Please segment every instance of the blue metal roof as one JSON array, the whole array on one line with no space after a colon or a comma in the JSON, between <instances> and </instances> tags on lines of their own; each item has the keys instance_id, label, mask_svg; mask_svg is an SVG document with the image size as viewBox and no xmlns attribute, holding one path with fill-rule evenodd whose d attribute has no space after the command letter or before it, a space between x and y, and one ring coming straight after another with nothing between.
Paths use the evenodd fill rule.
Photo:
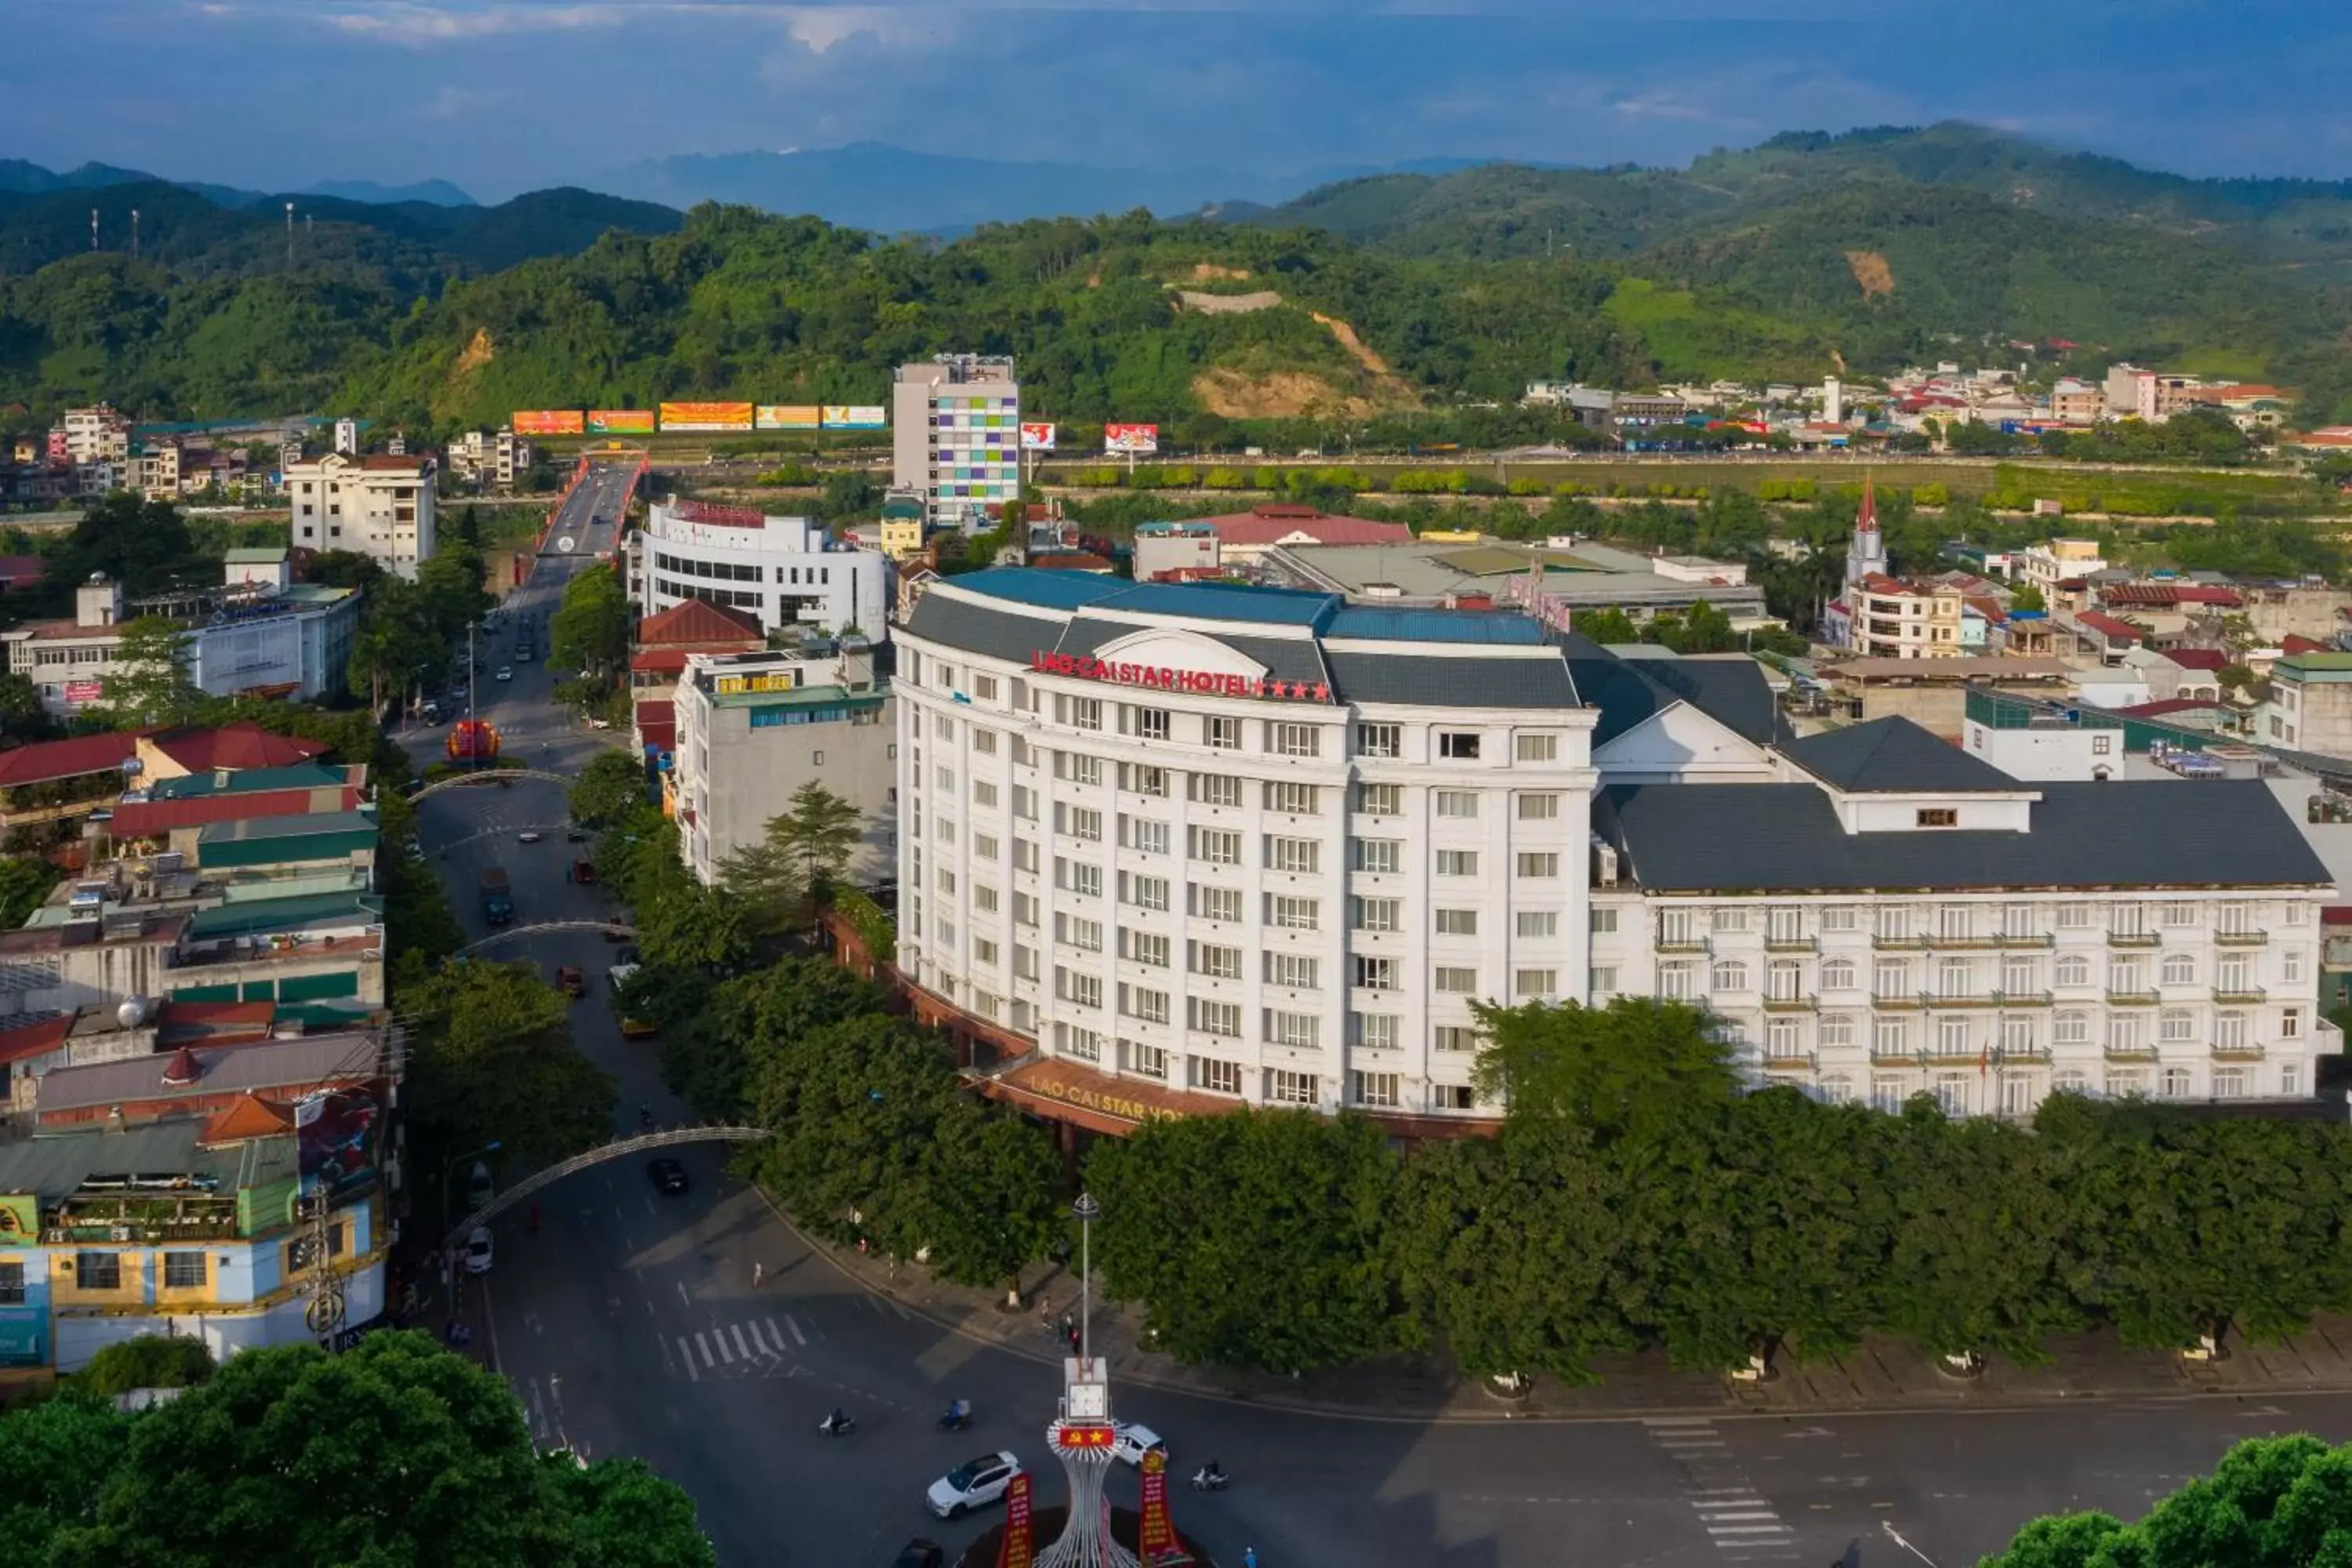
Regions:
<instances>
[{"instance_id":1,"label":"blue metal roof","mask_svg":"<svg viewBox=\"0 0 2352 1568\"><path fill-rule=\"evenodd\" d=\"M1076 609L1118 595L1133 586L1128 582L1087 573L1014 567L992 567L945 579L955 585L998 598L1050 608Z\"/></svg>"},{"instance_id":2,"label":"blue metal roof","mask_svg":"<svg viewBox=\"0 0 2352 1568\"><path fill-rule=\"evenodd\" d=\"M1538 646L1544 641L1541 626L1530 617L1515 612L1349 606L1339 609L1321 630L1327 637L1499 646Z\"/></svg>"},{"instance_id":3,"label":"blue metal roof","mask_svg":"<svg viewBox=\"0 0 2352 1568\"><path fill-rule=\"evenodd\" d=\"M1276 625L1311 625L1340 601L1333 595L1311 591L1227 585L1158 584L1139 584L1092 574L1045 569L1000 567L959 575L948 580L957 586L1009 601L1068 611L1106 604L1120 611Z\"/></svg>"}]
</instances>

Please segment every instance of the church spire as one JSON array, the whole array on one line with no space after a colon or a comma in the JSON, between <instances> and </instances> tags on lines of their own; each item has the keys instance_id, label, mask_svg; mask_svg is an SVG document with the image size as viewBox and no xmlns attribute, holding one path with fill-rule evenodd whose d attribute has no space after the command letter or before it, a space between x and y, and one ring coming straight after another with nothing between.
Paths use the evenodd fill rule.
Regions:
<instances>
[{"instance_id":1,"label":"church spire","mask_svg":"<svg viewBox=\"0 0 2352 1568\"><path fill-rule=\"evenodd\" d=\"M1873 477L1866 472L1856 525L1857 531L1878 531L1878 522L1874 501Z\"/></svg>"}]
</instances>

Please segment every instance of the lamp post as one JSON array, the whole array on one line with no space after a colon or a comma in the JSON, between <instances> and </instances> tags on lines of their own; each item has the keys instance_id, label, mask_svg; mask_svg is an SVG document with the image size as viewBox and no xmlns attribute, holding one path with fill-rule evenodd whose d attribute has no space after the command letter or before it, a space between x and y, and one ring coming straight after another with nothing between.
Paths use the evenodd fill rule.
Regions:
<instances>
[{"instance_id":1,"label":"lamp post","mask_svg":"<svg viewBox=\"0 0 2352 1568\"><path fill-rule=\"evenodd\" d=\"M1083 1363L1090 1358L1090 1224L1101 1215L1101 1206L1089 1192L1082 1192L1073 1206L1073 1213L1081 1224L1082 1246L1080 1336L1080 1359Z\"/></svg>"},{"instance_id":2,"label":"lamp post","mask_svg":"<svg viewBox=\"0 0 2352 1568\"><path fill-rule=\"evenodd\" d=\"M456 1163L482 1154L499 1151L501 1141L494 1140L478 1148L449 1158L444 1162L442 1190L443 1214L443 1234L445 1238L450 1227L450 1176Z\"/></svg>"}]
</instances>

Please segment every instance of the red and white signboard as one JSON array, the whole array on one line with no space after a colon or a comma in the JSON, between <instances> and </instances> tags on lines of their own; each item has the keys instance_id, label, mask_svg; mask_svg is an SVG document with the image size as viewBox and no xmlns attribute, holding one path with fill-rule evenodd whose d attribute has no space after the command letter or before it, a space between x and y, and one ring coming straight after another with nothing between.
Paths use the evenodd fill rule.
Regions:
<instances>
[{"instance_id":1,"label":"red and white signboard","mask_svg":"<svg viewBox=\"0 0 2352 1568\"><path fill-rule=\"evenodd\" d=\"M1155 454L1158 448L1158 426L1154 424L1110 424L1104 426L1105 450L1112 454L1140 455Z\"/></svg>"},{"instance_id":2,"label":"red and white signboard","mask_svg":"<svg viewBox=\"0 0 2352 1568\"><path fill-rule=\"evenodd\" d=\"M1055 423L1024 423L1020 426L1020 445L1023 450L1051 451L1055 450L1057 431Z\"/></svg>"},{"instance_id":3,"label":"red and white signboard","mask_svg":"<svg viewBox=\"0 0 2352 1568\"><path fill-rule=\"evenodd\" d=\"M103 696L102 683L97 679L68 681L65 685L65 698L69 704L78 706L100 701Z\"/></svg>"},{"instance_id":4,"label":"red and white signboard","mask_svg":"<svg viewBox=\"0 0 2352 1568\"><path fill-rule=\"evenodd\" d=\"M1032 650L1032 672L1187 693L1234 698L1266 698L1328 702L1332 699L1328 683L1258 678L1234 673L1180 668L1165 666L1098 659L1088 656L1066 655L1048 650Z\"/></svg>"}]
</instances>

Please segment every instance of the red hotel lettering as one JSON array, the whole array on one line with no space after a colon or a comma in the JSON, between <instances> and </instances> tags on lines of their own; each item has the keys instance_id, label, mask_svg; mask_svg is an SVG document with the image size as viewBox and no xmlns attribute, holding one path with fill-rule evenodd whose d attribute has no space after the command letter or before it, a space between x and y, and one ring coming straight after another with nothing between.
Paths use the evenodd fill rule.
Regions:
<instances>
[{"instance_id":1,"label":"red hotel lettering","mask_svg":"<svg viewBox=\"0 0 2352 1568\"><path fill-rule=\"evenodd\" d=\"M1068 655L1046 650L1032 650L1032 672L1195 694L1253 699L1270 695L1328 700L1328 687L1298 682L1266 681L1241 675L1101 660L1091 657Z\"/></svg>"}]
</instances>

